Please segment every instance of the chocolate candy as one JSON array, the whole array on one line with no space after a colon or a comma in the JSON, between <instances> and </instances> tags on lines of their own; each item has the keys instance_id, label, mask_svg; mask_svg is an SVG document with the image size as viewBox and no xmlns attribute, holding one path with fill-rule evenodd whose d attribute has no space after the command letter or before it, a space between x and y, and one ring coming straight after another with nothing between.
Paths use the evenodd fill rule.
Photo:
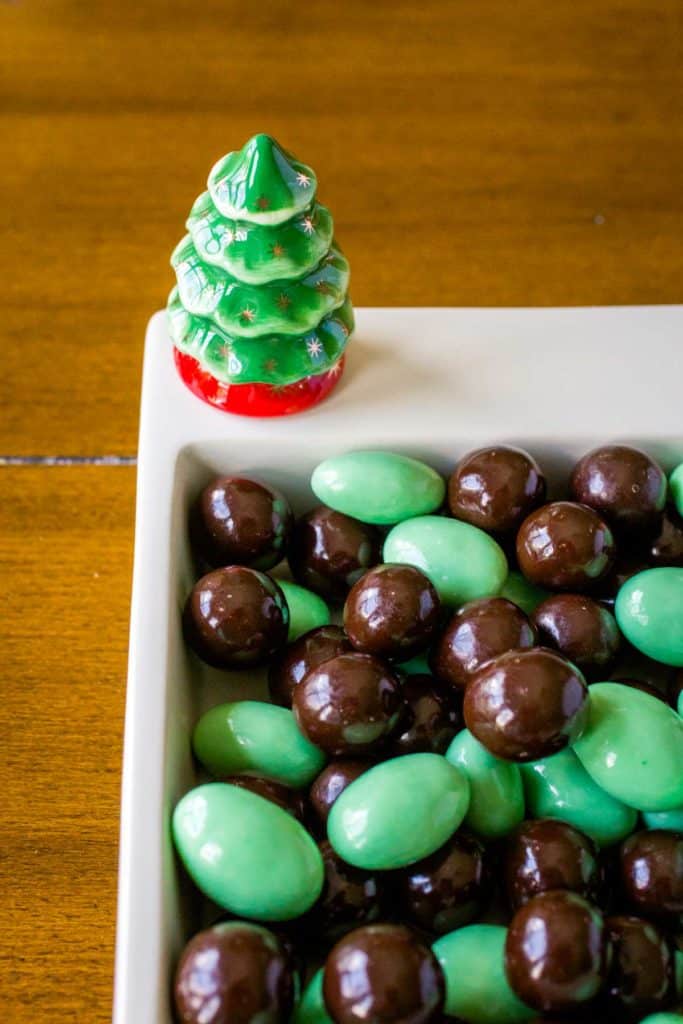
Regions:
<instances>
[{"instance_id":1,"label":"chocolate candy","mask_svg":"<svg viewBox=\"0 0 683 1024\"><path fill-rule=\"evenodd\" d=\"M464 704L465 722L471 733L496 757L519 762L535 760L557 752L576 740L584 727L587 713L588 689L580 672L569 662L554 652L540 647L525 651L511 651L495 659L479 671L466 690Z\"/></svg>"},{"instance_id":2,"label":"chocolate candy","mask_svg":"<svg viewBox=\"0 0 683 1024\"><path fill-rule=\"evenodd\" d=\"M338 857L328 841L324 840L319 845L324 867L325 876L322 891L318 901L307 917L306 924L313 934L335 939L354 928L376 921L381 915L380 883L376 875L350 866Z\"/></svg>"},{"instance_id":3,"label":"chocolate candy","mask_svg":"<svg viewBox=\"0 0 683 1024\"><path fill-rule=\"evenodd\" d=\"M366 754L375 750L390 734L398 722L403 707L399 681L382 662L369 654L354 653L340 655L312 669L295 689L293 695L293 710L300 727L310 741L332 756Z\"/></svg>"},{"instance_id":4,"label":"chocolate candy","mask_svg":"<svg viewBox=\"0 0 683 1024\"><path fill-rule=\"evenodd\" d=\"M181 956L175 976L174 993L176 1013L184 1024L276 1024L287 1019L293 1005L294 987L291 965L284 948L273 933L260 926L241 921L218 924L195 935L186 946Z\"/></svg>"},{"instance_id":5,"label":"chocolate candy","mask_svg":"<svg viewBox=\"0 0 683 1024\"><path fill-rule=\"evenodd\" d=\"M668 831L658 829L638 832L624 841L620 849L620 876L623 895L636 912L649 916L655 916L679 914L683 912L683 832Z\"/></svg>"},{"instance_id":6,"label":"chocolate candy","mask_svg":"<svg viewBox=\"0 0 683 1024\"><path fill-rule=\"evenodd\" d=\"M285 497L277 491L261 483L243 477L228 476L215 479L201 492L191 518L191 532L194 545L209 566L243 565L262 570L269 569L284 557L293 522L293 514Z\"/></svg>"},{"instance_id":7,"label":"chocolate candy","mask_svg":"<svg viewBox=\"0 0 683 1024\"><path fill-rule=\"evenodd\" d=\"M370 568L380 561L381 537L375 527L364 524L355 519L321 505L300 518L295 524L288 551L288 559L293 575L299 583L330 601L343 601L350 587Z\"/></svg>"},{"instance_id":8,"label":"chocolate candy","mask_svg":"<svg viewBox=\"0 0 683 1024\"><path fill-rule=\"evenodd\" d=\"M394 565L384 564L368 572L352 588L344 605L344 627L351 642L357 650L391 660L405 661L427 647L432 639L439 622L440 602L436 591L426 576L420 570L408 565Z\"/></svg>"},{"instance_id":9,"label":"chocolate candy","mask_svg":"<svg viewBox=\"0 0 683 1024\"><path fill-rule=\"evenodd\" d=\"M520 608L504 598L496 597L473 601L464 605L453 615L441 637L435 645L430 660L432 671L439 678L463 691L481 667L499 655L513 649L532 648L537 642L535 629Z\"/></svg>"},{"instance_id":10,"label":"chocolate candy","mask_svg":"<svg viewBox=\"0 0 683 1024\"><path fill-rule=\"evenodd\" d=\"M615 606L616 619L627 640L642 653L659 662L676 667L683 667L683 568L664 567L646 570L629 579L620 589Z\"/></svg>"},{"instance_id":11,"label":"chocolate candy","mask_svg":"<svg viewBox=\"0 0 683 1024\"><path fill-rule=\"evenodd\" d=\"M503 863L503 871L508 902L516 910L538 894L551 890L566 890L575 892L593 902L597 900L601 879L597 850L592 840L571 825L563 821L547 818L523 822L506 841Z\"/></svg>"},{"instance_id":12,"label":"chocolate candy","mask_svg":"<svg viewBox=\"0 0 683 1024\"><path fill-rule=\"evenodd\" d=\"M474 450L459 461L448 483L448 505L452 516L488 531L499 533L515 530L529 513L544 501L546 488L545 479L538 464L529 454L518 448L501 445Z\"/></svg>"},{"instance_id":13,"label":"chocolate candy","mask_svg":"<svg viewBox=\"0 0 683 1024\"><path fill-rule=\"evenodd\" d=\"M464 773L470 785L470 800L464 823L479 835L493 839L506 835L523 820L525 809L523 787L519 766L513 763L496 758L472 736L468 729L463 729L453 741L446 752L446 758Z\"/></svg>"},{"instance_id":14,"label":"chocolate candy","mask_svg":"<svg viewBox=\"0 0 683 1024\"><path fill-rule=\"evenodd\" d=\"M338 942L329 954L324 967L323 990L325 1004L335 1024L365 1024L369 1021L380 1021L384 1024L426 1024L437 1019L442 1010L444 999L444 982L442 973L432 952L408 929L399 925L381 924L357 929Z\"/></svg>"},{"instance_id":15,"label":"chocolate candy","mask_svg":"<svg viewBox=\"0 0 683 1024\"><path fill-rule=\"evenodd\" d=\"M533 584L525 578L523 574L517 570L511 569L504 583L499 595L519 607L529 617L539 604L550 595L548 591Z\"/></svg>"},{"instance_id":16,"label":"chocolate candy","mask_svg":"<svg viewBox=\"0 0 683 1024\"><path fill-rule=\"evenodd\" d=\"M530 514L522 524L517 535L516 549L520 570L533 583L554 590L582 590L593 586L608 575L613 565L616 550L611 531L605 521L593 510L584 505L565 501L558 501L543 506Z\"/></svg>"},{"instance_id":17,"label":"chocolate candy","mask_svg":"<svg viewBox=\"0 0 683 1024\"><path fill-rule=\"evenodd\" d=\"M461 725L461 715L459 702L451 689L429 675L408 675L401 687L401 693L406 706L396 733L390 740L391 755L425 752L444 753Z\"/></svg>"},{"instance_id":18,"label":"chocolate candy","mask_svg":"<svg viewBox=\"0 0 683 1024\"><path fill-rule=\"evenodd\" d=\"M279 588L270 577L253 569L239 566L231 566L212 571L196 583L186 602L183 617L183 625L186 641L202 660L215 667L223 669L240 668L260 664L284 646L287 636L289 615L285 599Z\"/></svg>"},{"instance_id":19,"label":"chocolate candy","mask_svg":"<svg viewBox=\"0 0 683 1024\"><path fill-rule=\"evenodd\" d=\"M531 1007L544 1011L562 1011L574 1008L593 999L599 992L605 976L607 961L606 932L602 916L598 910L577 893L558 890L541 893L516 911L509 928L505 948L505 964L508 981L518 997Z\"/></svg>"},{"instance_id":20,"label":"chocolate candy","mask_svg":"<svg viewBox=\"0 0 683 1024\"><path fill-rule=\"evenodd\" d=\"M395 878L395 893L399 911L408 922L429 932L443 934L470 922L481 912L490 895L491 876L483 845L472 835L459 830L443 846L430 856L402 870Z\"/></svg>"},{"instance_id":21,"label":"chocolate candy","mask_svg":"<svg viewBox=\"0 0 683 1024\"><path fill-rule=\"evenodd\" d=\"M648 455L638 449L622 445L609 445L592 450L577 463L572 472L570 486L573 497L578 501L593 508L621 533L631 535L656 529L666 500L667 480L660 466Z\"/></svg>"},{"instance_id":22,"label":"chocolate candy","mask_svg":"<svg viewBox=\"0 0 683 1024\"><path fill-rule=\"evenodd\" d=\"M607 918L605 922L611 949L611 960L605 988L607 1010L622 1016L642 1015L665 1007L671 1002L673 981L673 954L669 942L662 931L653 923L634 916L619 915Z\"/></svg>"},{"instance_id":23,"label":"chocolate candy","mask_svg":"<svg viewBox=\"0 0 683 1024\"><path fill-rule=\"evenodd\" d=\"M683 518L672 508L667 508L664 512L660 529L658 534L653 540L649 550L649 560L655 566L683 566Z\"/></svg>"},{"instance_id":24,"label":"chocolate candy","mask_svg":"<svg viewBox=\"0 0 683 1024\"><path fill-rule=\"evenodd\" d=\"M325 826L333 803L339 797L346 787L370 767L369 762L358 760L346 759L332 761L323 770L313 783L310 790L309 797L311 807L320 825Z\"/></svg>"},{"instance_id":25,"label":"chocolate candy","mask_svg":"<svg viewBox=\"0 0 683 1024\"><path fill-rule=\"evenodd\" d=\"M270 779L260 776L247 776L229 775L219 780L226 783L246 789L270 801L291 814L300 821L304 821L305 809L304 797L301 792Z\"/></svg>"},{"instance_id":26,"label":"chocolate candy","mask_svg":"<svg viewBox=\"0 0 683 1024\"><path fill-rule=\"evenodd\" d=\"M309 981L305 988L290 1020L290 1024L333 1024L325 1007L322 988L324 970L320 967Z\"/></svg>"},{"instance_id":27,"label":"chocolate candy","mask_svg":"<svg viewBox=\"0 0 683 1024\"><path fill-rule=\"evenodd\" d=\"M325 625L308 632L275 656L270 665L268 673L268 681L271 698L274 702L286 707L291 707L294 688L299 684L306 674L326 661L352 649L342 629L333 625Z\"/></svg>"},{"instance_id":28,"label":"chocolate candy","mask_svg":"<svg viewBox=\"0 0 683 1024\"><path fill-rule=\"evenodd\" d=\"M576 665L588 678L604 678L619 651L620 637L616 621L609 611L590 598L582 595L566 594L556 594L544 601L533 614L533 621L538 631L539 643L557 650Z\"/></svg>"}]
</instances>

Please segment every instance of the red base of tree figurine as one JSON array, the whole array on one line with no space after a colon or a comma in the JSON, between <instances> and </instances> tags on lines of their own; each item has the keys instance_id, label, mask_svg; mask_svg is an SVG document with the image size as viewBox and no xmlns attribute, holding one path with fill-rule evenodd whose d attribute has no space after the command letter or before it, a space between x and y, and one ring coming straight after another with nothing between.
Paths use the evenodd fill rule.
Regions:
<instances>
[{"instance_id":1,"label":"red base of tree figurine","mask_svg":"<svg viewBox=\"0 0 683 1024\"><path fill-rule=\"evenodd\" d=\"M258 417L282 416L301 412L320 402L329 395L341 377L344 365L344 356L331 369L284 386L277 386L262 383L244 384L225 384L202 368L197 359L174 348L175 363L182 380L195 395L214 407L230 413Z\"/></svg>"}]
</instances>

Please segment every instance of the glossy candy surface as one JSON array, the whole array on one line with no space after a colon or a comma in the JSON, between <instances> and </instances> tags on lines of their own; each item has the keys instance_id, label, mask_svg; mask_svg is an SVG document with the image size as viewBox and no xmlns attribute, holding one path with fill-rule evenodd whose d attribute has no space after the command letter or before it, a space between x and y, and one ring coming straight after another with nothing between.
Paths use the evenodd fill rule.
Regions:
<instances>
[{"instance_id":1,"label":"glossy candy surface","mask_svg":"<svg viewBox=\"0 0 683 1024\"><path fill-rule=\"evenodd\" d=\"M203 489L195 505L191 519L191 533L196 548L211 567L239 564L262 570L269 569L284 557L288 539L293 523L293 515L288 502L281 493L262 483L242 477L227 476L214 479Z\"/></svg>"},{"instance_id":2,"label":"glossy candy surface","mask_svg":"<svg viewBox=\"0 0 683 1024\"><path fill-rule=\"evenodd\" d=\"M596 847L591 839L566 822L547 818L525 821L509 836L504 846L503 869L506 892L510 906L517 909L542 892L553 890L565 890L575 892L589 900L596 902L601 882L601 874Z\"/></svg>"},{"instance_id":3,"label":"glossy candy surface","mask_svg":"<svg viewBox=\"0 0 683 1024\"><path fill-rule=\"evenodd\" d=\"M305 812L305 802L301 791L262 776L246 775L229 775L218 779L223 782L246 789L272 802L290 813L300 821L304 822Z\"/></svg>"},{"instance_id":4,"label":"glossy candy surface","mask_svg":"<svg viewBox=\"0 0 683 1024\"><path fill-rule=\"evenodd\" d=\"M179 1020L185 1024L261 1024L279 1024L289 1013L293 1004L294 988L291 966L287 954L276 936L265 928L246 922L229 922L218 924L195 935L184 949L176 971L174 987L175 1006Z\"/></svg>"},{"instance_id":5,"label":"glossy candy surface","mask_svg":"<svg viewBox=\"0 0 683 1024\"><path fill-rule=\"evenodd\" d=\"M307 673L329 659L352 649L342 629L334 625L326 625L312 630L289 645L272 659L268 673L268 681L271 698L274 702L285 707L291 707L293 691Z\"/></svg>"},{"instance_id":6,"label":"glossy candy surface","mask_svg":"<svg viewBox=\"0 0 683 1024\"><path fill-rule=\"evenodd\" d=\"M529 515L517 533L516 548L519 565L524 576L533 583L550 589L581 590L596 584L610 573L615 557L615 547L612 534L606 523L591 509L586 506L566 501L558 501L546 505Z\"/></svg>"},{"instance_id":7,"label":"glossy candy surface","mask_svg":"<svg viewBox=\"0 0 683 1024\"><path fill-rule=\"evenodd\" d=\"M381 537L376 528L324 506L319 506L298 519L293 531L288 551L288 560L295 579L327 600L339 602L344 600L349 589L366 571L380 561Z\"/></svg>"},{"instance_id":8,"label":"glossy candy surface","mask_svg":"<svg viewBox=\"0 0 683 1024\"><path fill-rule=\"evenodd\" d=\"M432 670L436 676L455 687L464 690L480 668L497 656L513 649L531 648L537 641L536 631L525 614L513 603L501 597L494 597L468 602L455 612L433 649L430 661Z\"/></svg>"},{"instance_id":9,"label":"glossy candy surface","mask_svg":"<svg viewBox=\"0 0 683 1024\"><path fill-rule=\"evenodd\" d=\"M377 920L381 915L381 879L376 875L348 865L338 857L328 841L324 840L319 845L324 867L324 879L323 888L319 898L306 919L306 927L316 935L335 938L350 930Z\"/></svg>"},{"instance_id":10,"label":"glossy candy surface","mask_svg":"<svg viewBox=\"0 0 683 1024\"><path fill-rule=\"evenodd\" d=\"M330 762L315 779L310 789L309 796L310 803L319 825L326 826L330 810L333 804L346 787L370 767L370 762L351 759L338 759Z\"/></svg>"},{"instance_id":11,"label":"glossy candy surface","mask_svg":"<svg viewBox=\"0 0 683 1024\"><path fill-rule=\"evenodd\" d=\"M174 809L172 826L176 848L190 875L198 888L220 906L239 916L268 921L286 920L301 915L311 907L321 892L324 877L322 859L315 843L305 830L290 814L260 797L241 788L222 783L208 783L189 791ZM237 820L241 828L234 828Z\"/></svg>"},{"instance_id":12,"label":"glossy candy surface","mask_svg":"<svg viewBox=\"0 0 683 1024\"><path fill-rule=\"evenodd\" d=\"M529 650L511 651L498 657L483 667L466 689L464 704L465 723L470 731L494 756L513 761L529 761L548 756L564 748L581 734L586 720L588 700L588 689L580 672L568 661L552 651L540 648Z\"/></svg>"},{"instance_id":13,"label":"glossy candy surface","mask_svg":"<svg viewBox=\"0 0 683 1024\"><path fill-rule=\"evenodd\" d=\"M683 805L683 720L662 701L634 688L617 683L597 683L590 687L589 715L583 735L574 743L574 749L584 767L598 785L616 799L641 811L663 811L675 809Z\"/></svg>"},{"instance_id":14,"label":"glossy candy surface","mask_svg":"<svg viewBox=\"0 0 683 1024\"><path fill-rule=\"evenodd\" d=\"M336 852L348 863L371 870L383 870L407 866L427 856L442 846L460 825L466 813L469 800L469 785L465 776L440 755L421 753L398 757L372 767L347 787L333 804L328 820L328 836Z\"/></svg>"},{"instance_id":15,"label":"glossy candy surface","mask_svg":"<svg viewBox=\"0 0 683 1024\"><path fill-rule=\"evenodd\" d=\"M460 701L450 688L432 676L415 674L407 676L401 685L401 694L405 704L400 723L390 741L390 752L395 755L424 752L444 753L462 723Z\"/></svg>"},{"instance_id":16,"label":"glossy candy surface","mask_svg":"<svg viewBox=\"0 0 683 1024\"><path fill-rule=\"evenodd\" d=\"M305 988L291 1018L291 1024L333 1024L325 1006L322 989L323 981L323 968L320 968L312 977Z\"/></svg>"},{"instance_id":17,"label":"glossy candy surface","mask_svg":"<svg viewBox=\"0 0 683 1024\"><path fill-rule=\"evenodd\" d=\"M606 918L607 933L611 949L611 959L606 986L607 1007L614 1013L641 1016L648 1012L666 1007L671 1001L673 985L673 953L669 942L663 932L653 923L637 917L621 915Z\"/></svg>"},{"instance_id":18,"label":"glossy candy surface","mask_svg":"<svg viewBox=\"0 0 683 1024\"><path fill-rule=\"evenodd\" d=\"M384 562L414 565L425 573L434 585L442 601L448 605L457 606L467 601L498 594L506 578L508 569L506 557L500 546L483 531L466 523L443 517L426 515L410 519L394 527L386 538L384 545Z\"/></svg>"},{"instance_id":19,"label":"glossy candy surface","mask_svg":"<svg viewBox=\"0 0 683 1024\"><path fill-rule=\"evenodd\" d=\"M364 522L379 525L391 525L416 516L425 515L438 509L442 503L445 493L445 485L442 478L434 469L422 462L402 455L380 451L356 451L328 458L317 466L311 478L311 487L318 500L331 508Z\"/></svg>"},{"instance_id":20,"label":"glossy candy surface","mask_svg":"<svg viewBox=\"0 0 683 1024\"><path fill-rule=\"evenodd\" d=\"M299 787L309 784L321 770L325 761L324 753L311 743L299 730L292 712L287 709L256 701L239 701L213 707L201 717L193 733L193 749L199 761L215 776L245 773L257 773L289 786Z\"/></svg>"},{"instance_id":21,"label":"glossy candy surface","mask_svg":"<svg viewBox=\"0 0 683 1024\"><path fill-rule=\"evenodd\" d=\"M520 1001L512 990L507 980L504 965L504 950L507 930L502 926L487 924L472 924L439 938L432 947L444 974L446 986L445 1011L450 1016L456 1016L474 1024L518 1024L533 1017L534 1011Z\"/></svg>"},{"instance_id":22,"label":"glossy candy surface","mask_svg":"<svg viewBox=\"0 0 683 1024\"><path fill-rule=\"evenodd\" d=\"M304 634L330 623L330 611L324 600L318 595L307 589L293 582L279 579L277 582L285 598L289 612L289 622L287 642L292 643Z\"/></svg>"},{"instance_id":23,"label":"glossy candy surface","mask_svg":"<svg viewBox=\"0 0 683 1024\"><path fill-rule=\"evenodd\" d=\"M466 775L470 786L470 803L463 823L479 835L492 839L504 836L523 820L525 811L523 785L519 765L496 758L472 736L468 729L463 729L453 740L446 752L446 758Z\"/></svg>"},{"instance_id":24,"label":"glossy candy surface","mask_svg":"<svg viewBox=\"0 0 683 1024\"><path fill-rule=\"evenodd\" d=\"M566 749L548 758L520 765L528 812L535 817L552 817L566 821L590 837L599 845L609 845L619 841L634 829L637 819L637 811L617 800L597 785L585 769L573 750Z\"/></svg>"},{"instance_id":25,"label":"glossy candy surface","mask_svg":"<svg viewBox=\"0 0 683 1024\"><path fill-rule=\"evenodd\" d=\"M351 643L357 650L394 661L404 661L425 649L432 639L439 623L440 603L438 595L430 581L420 570L408 565L385 565L369 571L352 587L344 606L344 626Z\"/></svg>"},{"instance_id":26,"label":"glossy candy surface","mask_svg":"<svg viewBox=\"0 0 683 1024\"><path fill-rule=\"evenodd\" d=\"M214 570L203 577L196 583L186 601L183 616L183 628L186 641L199 657L210 665L224 669L239 668L260 664L285 645L289 623L289 612L282 592L269 576L252 569L238 565Z\"/></svg>"},{"instance_id":27,"label":"glossy candy surface","mask_svg":"<svg viewBox=\"0 0 683 1024\"><path fill-rule=\"evenodd\" d=\"M526 615L530 616L541 602L551 595L549 591L532 583L524 577L522 573L517 570L511 570L500 592L500 596L510 601L521 609Z\"/></svg>"},{"instance_id":28,"label":"glossy candy surface","mask_svg":"<svg viewBox=\"0 0 683 1024\"><path fill-rule=\"evenodd\" d=\"M669 479L669 488L676 508L679 515L683 516L683 461L671 473Z\"/></svg>"},{"instance_id":29,"label":"glossy candy surface","mask_svg":"<svg viewBox=\"0 0 683 1024\"><path fill-rule=\"evenodd\" d=\"M422 944L410 930L400 925L382 924L358 929L339 941L326 960L323 978L324 1001L336 1024L363 1024L369 1020L386 1024L427 1024L436 1020L442 1009L444 1000L444 979L432 950Z\"/></svg>"},{"instance_id":30,"label":"glossy candy surface","mask_svg":"<svg viewBox=\"0 0 683 1024\"><path fill-rule=\"evenodd\" d=\"M647 830L636 833L625 840L620 849L620 878L623 895L637 913L657 917L683 913L683 832L674 832L662 830Z\"/></svg>"},{"instance_id":31,"label":"glossy candy surface","mask_svg":"<svg viewBox=\"0 0 683 1024\"><path fill-rule=\"evenodd\" d=\"M593 450L585 455L575 466L571 476L570 485L573 496L578 501L593 508L601 515L621 534L632 535L638 531L650 531L656 528L666 500L667 486L666 476L655 460L641 450L623 445L608 445Z\"/></svg>"},{"instance_id":32,"label":"glossy candy surface","mask_svg":"<svg viewBox=\"0 0 683 1024\"><path fill-rule=\"evenodd\" d=\"M683 666L683 567L658 567L640 572L625 583L617 595L615 612L620 628L630 643L647 656L665 664L678 667Z\"/></svg>"},{"instance_id":33,"label":"glossy candy surface","mask_svg":"<svg viewBox=\"0 0 683 1024\"><path fill-rule=\"evenodd\" d=\"M612 614L598 603L585 595L567 594L557 594L543 601L533 613L532 620L538 632L539 643L557 650L577 666L589 678L605 678L610 666L614 662L620 646L620 638L618 626Z\"/></svg>"},{"instance_id":34,"label":"glossy candy surface","mask_svg":"<svg viewBox=\"0 0 683 1024\"><path fill-rule=\"evenodd\" d=\"M501 445L474 450L459 461L448 482L448 504L451 514L456 518L488 531L502 533L516 529L527 515L545 499L545 480L539 465L529 454L518 448Z\"/></svg>"}]
</instances>

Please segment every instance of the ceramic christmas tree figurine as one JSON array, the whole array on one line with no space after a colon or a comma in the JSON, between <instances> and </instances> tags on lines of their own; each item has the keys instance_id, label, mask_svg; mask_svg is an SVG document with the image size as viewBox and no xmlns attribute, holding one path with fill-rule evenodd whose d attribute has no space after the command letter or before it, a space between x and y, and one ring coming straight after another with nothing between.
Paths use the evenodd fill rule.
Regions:
<instances>
[{"instance_id":1,"label":"ceramic christmas tree figurine","mask_svg":"<svg viewBox=\"0 0 683 1024\"><path fill-rule=\"evenodd\" d=\"M295 160L268 135L255 135L241 151L228 154L216 164L209 175L208 190L197 198L187 222L188 233L175 249L171 260L178 280L169 297L168 310L176 362L183 381L200 397L223 410L258 416L277 415L299 411L321 400L333 387L342 371L344 351L354 325L353 310L347 293L350 267L334 240L332 214L316 200L317 179L311 169Z\"/></svg>"}]
</instances>

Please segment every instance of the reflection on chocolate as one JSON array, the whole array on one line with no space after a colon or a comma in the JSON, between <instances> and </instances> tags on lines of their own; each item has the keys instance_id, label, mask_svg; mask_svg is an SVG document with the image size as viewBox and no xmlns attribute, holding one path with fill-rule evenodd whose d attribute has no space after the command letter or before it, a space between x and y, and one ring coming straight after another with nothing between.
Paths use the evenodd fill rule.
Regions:
<instances>
[{"instance_id":1,"label":"reflection on chocolate","mask_svg":"<svg viewBox=\"0 0 683 1024\"><path fill-rule=\"evenodd\" d=\"M639 832L625 839L620 848L620 873L623 896L635 911L646 916L658 917L683 913L683 832L654 829Z\"/></svg>"},{"instance_id":2,"label":"reflection on chocolate","mask_svg":"<svg viewBox=\"0 0 683 1024\"><path fill-rule=\"evenodd\" d=\"M298 685L307 673L333 657L351 650L351 646L340 626L326 625L314 629L303 635L287 647L271 661L268 674L269 689L272 701L282 706L291 707L294 688Z\"/></svg>"},{"instance_id":3,"label":"reflection on chocolate","mask_svg":"<svg viewBox=\"0 0 683 1024\"><path fill-rule=\"evenodd\" d=\"M573 594L557 594L543 601L536 609L532 617L538 632L540 643L557 650L576 665L590 679L604 679L616 657L620 644L620 633L614 616L605 608L589 597Z\"/></svg>"},{"instance_id":4,"label":"reflection on chocolate","mask_svg":"<svg viewBox=\"0 0 683 1024\"><path fill-rule=\"evenodd\" d=\"M627 1018L637 1014L638 1020L647 1014L664 1008L671 1002L673 979L673 959L671 947L663 932L653 923L634 916L619 915L607 918L605 923L611 948L611 961L606 984L606 1004L609 1011Z\"/></svg>"},{"instance_id":5,"label":"reflection on chocolate","mask_svg":"<svg viewBox=\"0 0 683 1024\"><path fill-rule=\"evenodd\" d=\"M331 761L322 771L314 781L310 789L309 798L312 809L320 825L325 827L332 805L348 785L371 767L371 763L367 761L348 759Z\"/></svg>"},{"instance_id":6,"label":"reflection on chocolate","mask_svg":"<svg viewBox=\"0 0 683 1024\"><path fill-rule=\"evenodd\" d=\"M344 607L344 627L353 646L360 651L391 660L405 661L426 648L432 639L439 622L440 602L437 592L425 574L412 566L384 564L366 573L351 589Z\"/></svg>"},{"instance_id":7,"label":"reflection on chocolate","mask_svg":"<svg viewBox=\"0 0 683 1024\"><path fill-rule=\"evenodd\" d=\"M658 534L653 541L649 550L649 561L656 566L673 566L678 567L683 566L683 518L672 508L667 508L664 513L660 529Z\"/></svg>"},{"instance_id":8,"label":"reflection on chocolate","mask_svg":"<svg viewBox=\"0 0 683 1024\"><path fill-rule=\"evenodd\" d=\"M274 803L290 813L300 821L304 821L305 811L305 801L302 793L278 782L260 776L240 775L222 777L220 781L246 789Z\"/></svg>"},{"instance_id":9,"label":"reflection on chocolate","mask_svg":"<svg viewBox=\"0 0 683 1024\"><path fill-rule=\"evenodd\" d=\"M520 449L509 446L500 445L473 451L460 460L448 482L448 504L452 516L485 530L498 533L516 530L525 516L544 501L546 486L540 467L529 454Z\"/></svg>"},{"instance_id":10,"label":"reflection on chocolate","mask_svg":"<svg viewBox=\"0 0 683 1024\"><path fill-rule=\"evenodd\" d=\"M328 841L324 839L319 845L325 872L323 889L319 899L310 912L306 923L314 935L321 935L327 938L337 938L351 929L377 921L381 915L381 901L380 876L348 865L337 855Z\"/></svg>"},{"instance_id":11,"label":"reflection on chocolate","mask_svg":"<svg viewBox=\"0 0 683 1024\"><path fill-rule=\"evenodd\" d=\"M298 582L331 601L343 601L350 587L370 568L380 562L381 535L377 529L324 506L320 506L302 517L296 522L289 547L288 558L293 575Z\"/></svg>"},{"instance_id":12,"label":"reflection on chocolate","mask_svg":"<svg viewBox=\"0 0 683 1024\"><path fill-rule=\"evenodd\" d=\"M274 489L246 478L228 476L214 479L201 493L191 515L191 532L195 548L211 567L239 564L262 570L269 569L284 557L293 522L291 509L285 497Z\"/></svg>"},{"instance_id":13,"label":"reflection on chocolate","mask_svg":"<svg viewBox=\"0 0 683 1024\"><path fill-rule=\"evenodd\" d=\"M444 753L450 743L462 725L461 706L457 696L450 687L427 674L414 674L408 676L402 684L401 691L406 707L396 733L390 741L391 756L422 752Z\"/></svg>"},{"instance_id":14,"label":"reflection on chocolate","mask_svg":"<svg viewBox=\"0 0 683 1024\"><path fill-rule=\"evenodd\" d=\"M531 514L523 523L517 535L516 550L520 569L526 578L537 585L552 589L580 591L596 585L610 573L615 557L615 544L610 529L596 512L584 505L563 501L557 501L544 506Z\"/></svg>"},{"instance_id":15,"label":"reflection on chocolate","mask_svg":"<svg viewBox=\"0 0 683 1024\"><path fill-rule=\"evenodd\" d=\"M559 889L573 891L593 902L597 901L601 878L597 849L589 837L564 821L547 818L523 822L507 839L504 846L503 871L508 899L513 909L517 909L539 893Z\"/></svg>"},{"instance_id":16,"label":"reflection on chocolate","mask_svg":"<svg viewBox=\"0 0 683 1024\"><path fill-rule=\"evenodd\" d=\"M571 476L570 486L573 497L578 501L593 508L621 533L630 534L657 529L665 503L667 490L666 476L660 466L648 455L638 449L622 445L607 445L587 453L575 466Z\"/></svg>"}]
</instances>

